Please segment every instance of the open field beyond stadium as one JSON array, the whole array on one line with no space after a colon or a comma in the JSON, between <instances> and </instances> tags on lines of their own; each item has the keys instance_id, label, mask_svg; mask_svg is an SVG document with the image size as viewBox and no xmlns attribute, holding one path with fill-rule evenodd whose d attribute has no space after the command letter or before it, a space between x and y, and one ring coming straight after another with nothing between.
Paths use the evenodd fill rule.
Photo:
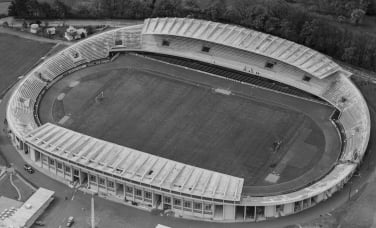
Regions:
<instances>
[{"instance_id":1,"label":"open field beyond stadium","mask_svg":"<svg viewBox=\"0 0 376 228\"><path fill-rule=\"evenodd\" d=\"M18 76L23 75L28 70L45 54L49 51L54 44L47 43L43 43L30 40L26 40L21 38L5 34L0 34L0 81L0 91L2 91L12 84L12 82L16 80Z\"/></svg>"}]
</instances>

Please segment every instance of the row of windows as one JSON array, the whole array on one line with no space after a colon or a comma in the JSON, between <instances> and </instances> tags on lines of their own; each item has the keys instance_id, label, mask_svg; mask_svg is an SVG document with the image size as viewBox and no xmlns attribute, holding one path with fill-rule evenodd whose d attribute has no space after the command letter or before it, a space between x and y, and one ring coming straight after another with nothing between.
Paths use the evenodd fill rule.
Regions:
<instances>
[{"instance_id":1,"label":"row of windows","mask_svg":"<svg viewBox=\"0 0 376 228\"><path fill-rule=\"evenodd\" d=\"M173 198L173 202L174 206L182 206L182 200L183 202L183 207L186 208L192 208L192 201L188 201L175 198ZM203 207L201 202L193 202L193 209L198 210L202 210ZM210 204L204 204L204 210L207 211L211 211L212 209L212 205ZM164 203L167 204L171 205L171 197L165 196L164 199Z\"/></svg>"},{"instance_id":2,"label":"row of windows","mask_svg":"<svg viewBox=\"0 0 376 228\"><path fill-rule=\"evenodd\" d=\"M210 204L204 204L200 202L194 202L166 196L164 196L164 203L170 205L173 198L174 206L177 208L192 209L196 211L200 211L209 212L211 213L212 209L212 205ZM126 185L125 188L125 192L128 194L133 195L133 190L134 192L135 198L139 199L143 199L147 201L151 201L152 199L152 192L147 191L130 186ZM89 180L96 183L98 179L98 184L101 185L105 185L105 178L99 177L98 176L89 174ZM114 182L108 180L107 183L109 188L114 188ZM77 169L73 169L73 171L74 175L79 176L79 170ZM56 162L58 167L62 167L62 163L58 162ZM65 166L66 172L68 169L70 173L71 168L67 166ZM54 161L55 160L49 159L50 161Z\"/></svg>"},{"instance_id":3,"label":"row of windows","mask_svg":"<svg viewBox=\"0 0 376 228\"><path fill-rule=\"evenodd\" d=\"M129 186L127 186L126 185L125 190L128 195L133 195L133 187ZM90 181L96 183L97 179L97 176L95 175L88 175ZM73 176L79 177L79 170L75 168L73 168ZM46 160L47 163L47 161L48 155L46 155L38 151L41 155L42 160ZM111 182L110 183L108 186L108 187L113 188L114 184L115 183ZM210 198L205 198L205 197L202 199L207 200L213 200ZM94 169L89 167L83 166L88 169L94 170ZM231 201L224 201L227 203L234 203ZM66 166L65 166L69 171L70 172L70 167ZM142 196L142 193L141 193L137 196ZM74 162L73 162L69 161L74 164L76 163ZM49 153L47 152L47 154L51 154ZM63 159L63 160L65 159L61 158L59 159ZM58 160L57 163L59 163ZM48 159L51 160L53 159ZM178 194L180 193L175 193ZM97 171L96 169L95 171ZM220 202L222 202L221 200Z\"/></svg>"},{"instance_id":4,"label":"row of windows","mask_svg":"<svg viewBox=\"0 0 376 228\"><path fill-rule=\"evenodd\" d=\"M98 180L98 184L104 186L106 182L105 178L103 178L99 177ZM97 180L97 176L93 175L89 175L89 178L90 182L95 182L96 184ZM111 188L114 188L114 182L109 180L107 182L107 186Z\"/></svg>"},{"instance_id":5,"label":"row of windows","mask_svg":"<svg viewBox=\"0 0 376 228\"><path fill-rule=\"evenodd\" d=\"M204 52L209 53L211 48L207 46L202 46L201 51ZM166 40L162 40L162 46L166 46L166 47L170 46L170 41Z\"/></svg>"}]
</instances>

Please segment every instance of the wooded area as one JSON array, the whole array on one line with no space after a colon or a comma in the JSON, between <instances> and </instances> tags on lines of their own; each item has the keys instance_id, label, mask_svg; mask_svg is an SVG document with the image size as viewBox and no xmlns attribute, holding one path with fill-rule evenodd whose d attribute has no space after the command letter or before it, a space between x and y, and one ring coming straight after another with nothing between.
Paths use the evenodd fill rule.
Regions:
<instances>
[{"instance_id":1,"label":"wooded area","mask_svg":"<svg viewBox=\"0 0 376 228\"><path fill-rule=\"evenodd\" d=\"M335 58L353 65L376 71L376 37L371 34L363 34L359 32L350 30L329 22L316 14L319 12L333 15L338 18L338 22L358 24L362 24L362 19L366 13L371 15L376 13L374 0L319 0L311 1L308 8L299 6L303 0L238 0L234 1L218 0L207 1L189 0L92 0L89 4L81 5L77 8L73 9L60 0L56 0L49 2L39 2L35 0L14 0L9 8L9 15L21 18L45 19L68 18L110 18L141 19L151 17L190 17L241 25L253 29L282 37L310 47Z\"/></svg>"}]
</instances>

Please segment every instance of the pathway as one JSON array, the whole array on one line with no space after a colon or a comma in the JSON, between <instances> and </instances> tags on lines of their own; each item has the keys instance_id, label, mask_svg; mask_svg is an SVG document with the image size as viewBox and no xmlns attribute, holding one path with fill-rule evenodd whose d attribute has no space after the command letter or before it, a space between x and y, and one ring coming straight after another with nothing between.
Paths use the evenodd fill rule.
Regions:
<instances>
[{"instance_id":1,"label":"pathway","mask_svg":"<svg viewBox=\"0 0 376 228\"><path fill-rule=\"evenodd\" d=\"M38 36L32 34L27 32L23 32L19 31L9 28L0 27L0 33L3 33L7 34L12 35L26 39L42 42L51 43L63 43L67 45L71 45L73 43L66 41L50 39Z\"/></svg>"},{"instance_id":2,"label":"pathway","mask_svg":"<svg viewBox=\"0 0 376 228\"><path fill-rule=\"evenodd\" d=\"M14 187L17 192L18 196L18 199L16 200L21 201L22 197L20 191L16 185L14 184L13 179L13 174L11 171L10 176L10 182L13 187Z\"/></svg>"}]
</instances>

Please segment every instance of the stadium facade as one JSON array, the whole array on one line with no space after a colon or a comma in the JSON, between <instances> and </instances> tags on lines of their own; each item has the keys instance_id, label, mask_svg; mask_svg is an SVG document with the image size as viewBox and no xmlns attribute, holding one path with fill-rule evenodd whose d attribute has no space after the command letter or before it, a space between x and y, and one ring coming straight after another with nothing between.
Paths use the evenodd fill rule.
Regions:
<instances>
[{"instance_id":1,"label":"stadium facade","mask_svg":"<svg viewBox=\"0 0 376 228\"><path fill-rule=\"evenodd\" d=\"M146 19L142 25L119 28L95 35L70 46L47 59L28 73L15 87L8 103L6 120L9 134L14 145L21 153L27 153L34 165L42 168L68 183L75 183L119 201L137 206L173 211L177 215L190 218L221 221L257 221L296 213L325 200L341 188L349 180L361 161L366 150L370 134L370 116L367 105L362 95L349 78L351 73L343 69L329 58L307 47L270 35L237 26L185 18L156 18ZM341 154L329 173L313 183L301 188L273 195L259 193L256 197L243 191L244 179L238 177L203 169L145 153L78 133L50 123L41 124L38 117L38 104L45 91L61 78L85 67L108 62L116 53L129 51L155 53L186 58L243 72L265 78L297 88L320 98L337 109L336 124L342 143Z\"/></svg>"}]
</instances>

